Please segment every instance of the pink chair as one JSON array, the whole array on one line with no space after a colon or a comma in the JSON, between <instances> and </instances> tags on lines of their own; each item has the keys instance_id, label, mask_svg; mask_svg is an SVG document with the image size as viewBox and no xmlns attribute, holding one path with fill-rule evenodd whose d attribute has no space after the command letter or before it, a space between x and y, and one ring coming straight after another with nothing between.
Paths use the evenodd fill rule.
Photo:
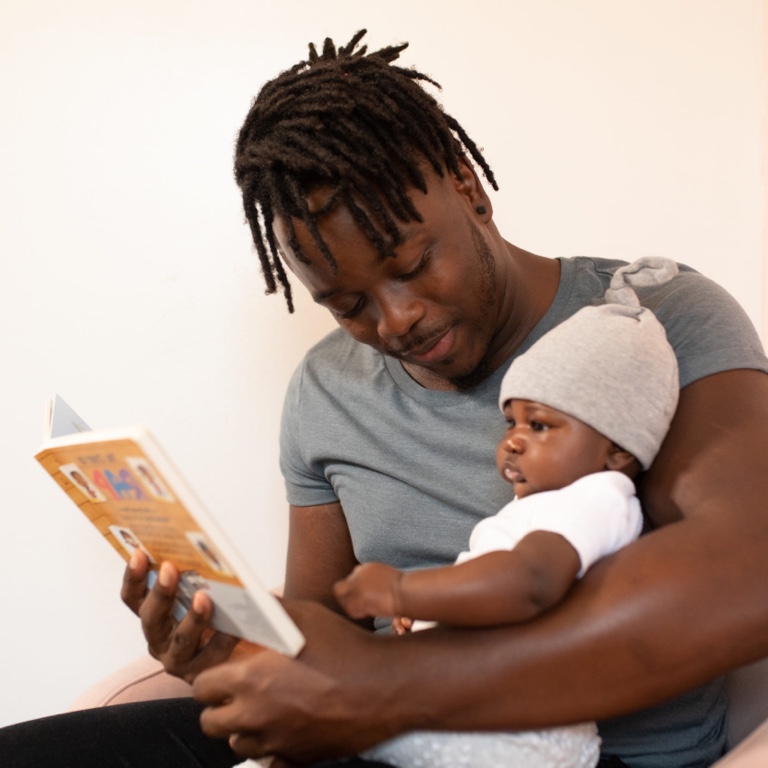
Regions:
<instances>
[{"instance_id":1,"label":"pink chair","mask_svg":"<svg viewBox=\"0 0 768 768\"><path fill-rule=\"evenodd\" d=\"M161 664L150 656L145 655L123 668L112 673L84 692L71 706L70 710L77 710L149 700L191 696L191 687L184 681L165 673Z\"/></svg>"},{"instance_id":2,"label":"pink chair","mask_svg":"<svg viewBox=\"0 0 768 768\"><path fill-rule=\"evenodd\" d=\"M734 747L729 754L717 762L712 768L766 768L768 764L768 658L737 670L728 676L728 690L731 703L729 713L729 736ZM71 709L76 710L146 700L191 696L191 687L184 682L165 673L160 663L147 655L107 677L88 690L72 704Z\"/></svg>"}]
</instances>

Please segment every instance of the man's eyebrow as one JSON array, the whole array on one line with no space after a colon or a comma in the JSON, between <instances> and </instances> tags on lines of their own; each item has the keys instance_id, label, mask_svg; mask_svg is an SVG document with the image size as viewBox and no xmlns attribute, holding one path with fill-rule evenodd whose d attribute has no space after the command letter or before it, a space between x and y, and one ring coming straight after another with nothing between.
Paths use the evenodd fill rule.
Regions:
<instances>
[{"instance_id":1,"label":"man's eyebrow","mask_svg":"<svg viewBox=\"0 0 768 768\"><path fill-rule=\"evenodd\" d=\"M312 298L315 303L320 303L342 292L338 289L334 288L314 293L311 294Z\"/></svg>"},{"instance_id":2,"label":"man's eyebrow","mask_svg":"<svg viewBox=\"0 0 768 768\"><path fill-rule=\"evenodd\" d=\"M400 244L406 243L413 240L418 236L422 234L418 228L413 226L405 229L398 228L400 239Z\"/></svg>"},{"instance_id":3,"label":"man's eyebrow","mask_svg":"<svg viewBox=\"0 0 768 768\"><path fill-rule=\"evenodd\" d=\"M315 303L320 303L343 292L341 289L333 288L310 294ZM410 228L404 231L400 229L400 237L398 245L402 245L414 240L420 234L418 230L414 228ZM390 258L397 258L397 254L389 255L379 252L377 262L382 263Z\"/></svg>"}]
</instances>

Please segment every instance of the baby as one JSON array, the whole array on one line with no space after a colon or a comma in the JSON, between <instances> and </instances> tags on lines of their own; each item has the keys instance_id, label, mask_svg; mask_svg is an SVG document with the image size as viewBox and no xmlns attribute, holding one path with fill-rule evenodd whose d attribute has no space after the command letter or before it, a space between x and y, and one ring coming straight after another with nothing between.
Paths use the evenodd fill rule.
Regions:
<instances>
[{"instance_id":1,"label":"baby","mask_svg":"<svg viewBox=\"0 0 768 768\"><path fill-rule=\"evenodd\" d=\"M351 617L392 616L395 631L425 628L436 622L459 626L489 626L527 621L556 605L592 564L636 539L642 531L642 515L632 478L651 464L665 436L677 404L679 388L677 362L663 328L650 310L641 307L632 286L662 283L676 275L677 265L665 259L647 258L616 270L602 306L585 308L553 329L512 363L501 384L499 405L509 425L497 448L497 465L502 477L514 485L515 498L498 513L480 522L471 533L468 551L460 554L454 566L403 572L379 562L361 565L335 587L336 598ZM405 768L527 766L539 768L589 768L599 762L600 742L594 722L539 731L474 733L414 732L383 743L365 753L365 757Z\"/></svg>"}]
</instances>

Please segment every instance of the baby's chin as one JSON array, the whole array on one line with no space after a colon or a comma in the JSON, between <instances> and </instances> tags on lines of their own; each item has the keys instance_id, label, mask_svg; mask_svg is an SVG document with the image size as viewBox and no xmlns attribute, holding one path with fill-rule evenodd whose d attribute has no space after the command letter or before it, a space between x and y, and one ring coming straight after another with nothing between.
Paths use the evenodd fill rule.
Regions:
<instances>
[{"instance_id":1,"label":"baby's chin","mask_svg":"<svg viewBox=\"0 0 768 768\"><path fill-rule=\"evenodd\" d=\"M519 480L515 482L514 487L515 497L519 499L524 498L531 495L536 492L525 480Z\"/></svg>"}]
</instances>

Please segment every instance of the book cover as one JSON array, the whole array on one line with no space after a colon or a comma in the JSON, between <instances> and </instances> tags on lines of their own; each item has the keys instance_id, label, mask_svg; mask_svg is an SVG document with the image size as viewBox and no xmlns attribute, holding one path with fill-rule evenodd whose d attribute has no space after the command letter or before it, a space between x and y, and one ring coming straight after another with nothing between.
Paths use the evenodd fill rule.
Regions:
<instances>
[{"instance_id":1,"label":"book cover","mask_svg":"<svg viewBox=\"0 0 768 768\"><path fill-rule=\"evenodd\" d=\"M92 431L59 396L46 413L48 438L35 457L114 549L127 561L135 549L140 548L149 558L153 577L163 561L171 561L180 572L177 618L187 609L195 592L202 589L208 592L214 605L212 626L218 630L293 656L299 652L304 642L303 636L278 601L252 574L147 428L143 426Z\"/></svg>"}]
</instances>

